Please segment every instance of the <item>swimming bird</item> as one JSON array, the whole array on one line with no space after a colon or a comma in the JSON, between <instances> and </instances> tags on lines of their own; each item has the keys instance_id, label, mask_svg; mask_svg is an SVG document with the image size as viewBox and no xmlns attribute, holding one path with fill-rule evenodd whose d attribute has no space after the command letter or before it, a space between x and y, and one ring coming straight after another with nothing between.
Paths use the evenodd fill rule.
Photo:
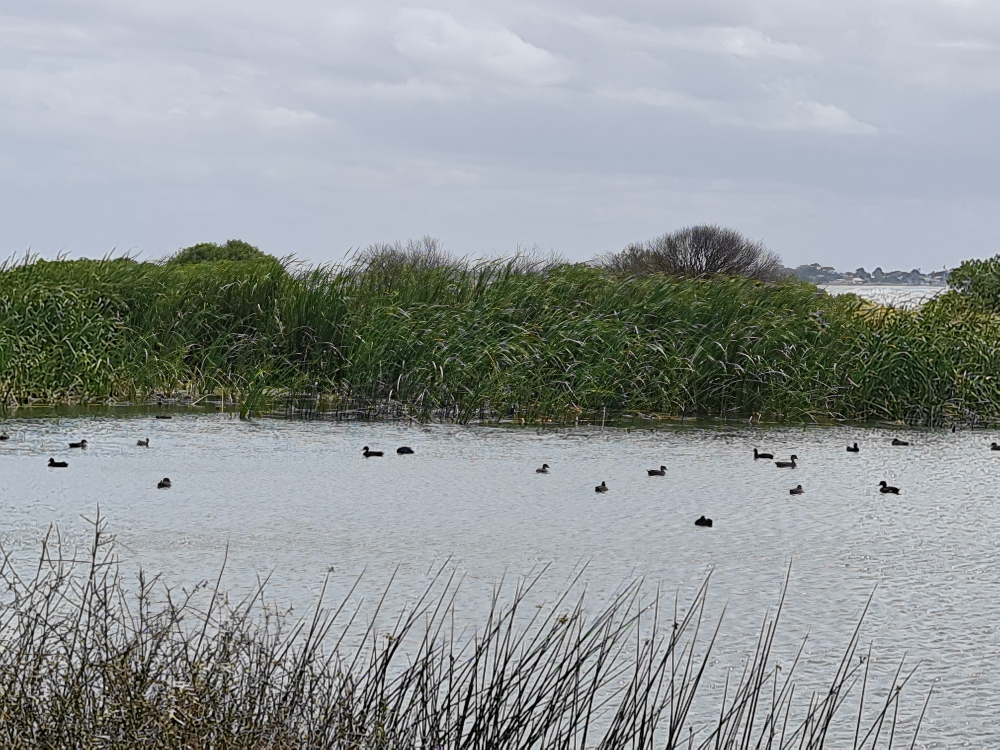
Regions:
<instances>
[{"instance_id":1,"label":"swimming bird","mask_svg":"<svg viewBox=\"0 0 1000 750\"><path fill-rule=\"evenodd\" d=\"M889 486L885 480L880 482L880 492L884 494L894 494L898 495L900 491L899 487Z\"/></svg>"},{"instance_id":2,"label":"swimming bird","mask_svg":"<svg viewBox=\"0 0 1000 750\"><path fill-rule=\"evenodd\" d=\"M789 490L790 495L799 495L805 493L801 483L794 488Z\"/></svg>"},{"instance_id":3,"label":"swimming bird","mask_svg":"<svg viewBox=\"0 0 1000 750\"><path fill-rule=\"evenodd\" d=\"M706 518L703 514L694 523L695 526L704 527L712 527L713 523L712 519Z\"/></svg>"},{"instance_id":4,"label":"swimming bird","mask_svg":"<svg viewBox=\"0 0 1000 750\"><path fill-rule=\"evenodd\" d=\"M774 461L776 467L781 468L796 468L796 464L797 456L792 454L789 461Z\"/></svg>"},{"instance_id":5,"label":"swimming bird","mask_svg":"<svg viewBox=\"0 0 1000 750\"><path fill-rule=\"evenodd\" d=\"M662 465L657 469L648 469L647 472L648 476L652 477L653 476L665 476L666 472L666 467Z\"/></svg>"},{"instance_id":6,"label":"swimming bird","mask_svg":"<svg viewBox=\"0 0 1000 750\"><path fill-rule=\"evenodd\" d=\"M172 484L169 478L165 477L157 483L157 489L171 488Z\"/></svg>"},{"instance_id":7,"label":"swimming bird","mask_svg":"<svg viewBox=\"0 0 1000 750\"><path fill-rule=\"evenodd\" d=\"M414 454L414 450L407 446L404 446L397 448L396 453L400 455L405 455Z\"/></svg>"},{"instance_id":8,"label":"swimming bird","mask_svg":"<svg viewBox=\"0 0 1000 750\"><path fill-rule=\"evenodd\" d=\"M891 443L892 446L909 446L909 442L894 438Z\"/></svg>"},{"instance_id":9,"label":"swimming bird","mask_svg":"<svg viewBox=\"0 0 1000 750\"><path fill-rule=\"evenodd\" d=\"M53 468L68 468L68 462L62 461L55 461L51 456L48 462L48 467Z\"/></svg>"},{"instance_id":10,"label":"swimming bird","mask_svg":"<svg viewBox=\"0 0 1000 750\"><path fill-rule=\"evenodd\" d=\"M170 419L173 417L170 415L156 415L155 419Z\"/></svg>"},{"instance_id":11,"label":"swimming bird","mask_svg":"<svg viewBox=\"0 0 1000 750\"><path fill-rule=\"evenodd\" d=\"M85 439L80 440L82 441L76 442L70 442L69 445L70 448L77 448L86 449L88 445L88 441Z\"/></svg>"},{"instance_id":12,"label":"swimming bird","mask_svg":"<svg viewBox=\"0 0 1000 750\"><path fill-rule=\"evenodd\" d=\"M536 469L534 473L545 474L549 473L549 465L545 462L541 467Z\"/></svg>"},{"instance_id":13,"label":"swimming bird","mask_svg":"<svg viewBox=\"0 0 1000 750\"><path fill-rule=\"evenodd\" d=\"M849 452L858 453L860 449L859 448L857 443L856 442L852 444L854 445L853 446L849 446L845 449Z\"/></svg>"},{"instance_id":14,"label":"swimming bird","mask_svg":"<svg viewBox=\"0 0 1000 750\"><path fill-rule=\"evenodd\" d=\"M997 445L999 444L995 442L991 442L990 449L994 451L1000 451L1000 445Z\"/></svg>"},{"instance_id":15,"label":"swimming bird","mask_svg":"<svg viewBox=\"0 0 1000 750\"><path fill-rule=\"evenodd\" d=\"M137 446L141 447L145 447L148 448L149 446L149 439L147 438L145 439L141 439L137 441Z\"/></svg>"},{"instance_id":16,"label":"swimming bird","mask_svg":"<svg viewBox=\"0 0 1000 750\"><path fill-rule=\"evenodd\" d=\"M371 451L368 446L364 446L363 450L363 454L365 458L374 457L381 457L384 455L382 451Z\"/></svg>"},{"instance_id":17,"label":"swimming bird","mask_svg":"<svg viewBox=\"0 0 1000 750\"><path fill-rule=\"evenodd\" d=\"M754 450L754 460L761 459L772 459L774 458L773 454L769 453L759 453L755 447Z\"/></svg>"},{"instance_id":18,"label":"swimming bird","mask_svg":"<svg viewBox=\"0 0 1000 750\"><path fill-rule=\"evenodd\" d=\"M595 487L595 492L600 493L604 493L609 491L609 489L606 485L606 481L602 481L602 483Z\"/></svg>"},{"instance_id":19,"label":"swimming bird","mask_svg":"<svg viewBox=\"0 0 1000 750\"><path fill-rule=\"evenodd\" d=\"M0 434L0 441L5 441L10 439L10 435L5 432L1 433Z\"/></svg>"}]
</instances>

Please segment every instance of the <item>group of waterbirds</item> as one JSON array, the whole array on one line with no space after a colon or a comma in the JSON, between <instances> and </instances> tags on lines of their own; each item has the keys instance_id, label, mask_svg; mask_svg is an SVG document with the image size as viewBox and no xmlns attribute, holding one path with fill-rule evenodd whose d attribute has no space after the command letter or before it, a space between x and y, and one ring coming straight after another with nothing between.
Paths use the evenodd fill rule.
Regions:
<instances>
[{"instance_id":1,"label":"group of waterbirds","mask_svg":"<svg viewBox=\"0 0 1000 750\"><path fill-rule=\"evenodd\" d=\"M58 461L51 457L49 457L47 466L50 468L69 468L69 461ZM68 443L69 448L74 449L87 449L89 444L85 438L78 441L72 441ZM163 489L170 488L172 485L170 478L165 477L157 483L157 489ZM145 438L137 440L137 447L149 448L150 442L149 438ZM5 432L0 435L0 440L9 440L9 435ZM157 416L157 418L171 418L168 416Z\"/></svg>"},{"instance_id":2,"label":"group of waterbirds","mask_svg":"<svg viewBox=\"0 0 1000 750\"><path fill-rule=\"evenodd\" d=\"M754 460L764 459L773 461L777 468L796 469L798 457L792 453L788 460L774 460L774 454L761 452L755 447L752 452ZM879 483L879 493L899 495L901 488L889 485L884 480ZM372 450L366 444L361 451L364 458L383 457L385 452ZM647 469L647 476L665 476L668 468L662 465L655 469ZM701 527L713 527L713 520L702 515L695 521L695 525ZM48 461L48 468L68 468L68 461L58 461L50 457ZM89 444L85 438L78 441L68 442L71 449L86 449ZM408 446L401 446L395 450L398 455L414 454L414 450ZM165 477L157 483L158 490L172 487L170 479ZM800 484L789 490L789 495L800 495L805 493L804 487ZM595 487L595 493L605 493L609 491L605 480ZM550 465L544 462L540 468L535 469L536 474L549 474ZM910 442L893 437L891 446L909 446ZM846 447L846 451L852 453L860 453L857 441ZM137 446L149 448L149 438L137 439ZM1000 444L993 442L989 445L991 451L1000 451ZM10 435L5 431L0 434L0 441L10 440ZM171 415L157 415L156 419L169 419Z\"/></svg>"},{"instance_id":3,"label":"group of waterbirds","mask_svg":"<svg viewBox=\"0 0 1000 750\"><path fill-rule=\"evenodd\" d=\"M763 459L772 460L777 468L796 469L798 456L792 453L788 460L776 460L773 453L762 453L755 447L752 454L755 460ZM879 483L879 493L900 495L900 488L889 484L884 480ZM695 521L695 525L701 527L713 527L713 521L703 515ZM658 469L647 469L648 476L666 476L666 467L661 465ZM805 491L803 485L799 484L788 491L790 495L802 495ZM596 493L604 493L610 491L604 480L594 488ZM909 446L910 442L897 438L892 438L891 446ZM859 453L860 449L857 442L846 447L846 451L850 453ZM548 464L543 464L541 468L535 469L536 473L547 474L550 468ZM990 449L994 451L1000 451L1000 444L994 442L990 444Z\"/></svg>"},{"instance_id":4,"label":"group of waterbirds","mask_svg":"<svg viewBox=\"0 0 1000 750\"><path fill-rule=\"evenodd\" d=\"M660 464L659 468L651 469L647 469L647 476L652 477L661 476L666 476L667 470L666 466ZM695 521L695 525L701 527L713 527L713 520L702 516ZM602 480L602 482L594 488L595 492L600 494L609 492L609 488L606 483L606 480ZM535 469L535 473L540 474L550 474L550 465L544 462L541 467Z\"/></svg>"},{"instance_id":5,"label":"group of waterbirds","mask_svg":"<svg viewBox=\"0 0 1000 750\"><path fill-rule=\"evenodd\" d=\"M900 488L888 484L885 480L879 482L879 493L900 495ZM796 468L797 455L792 454L789 461L773 461L778 468ZM774 455L770 453L761 453L754 447L754 459L774 459ZM800 495L804 493L804 487L800 484L789 490L789 495ZM892 438L891 446L909 446L910 442L897 438ZM859 453L860 449L857 442L846 447L846 451L850 453ZM991 441L990 450L995 451L1000 451L1000 444Z\"/></svg>"},{"instance_id":6,"label":"group of waterbirds","mask_svg":"<svg viewBox=\"0 0 1000 750\"><path fill-rule=\"evenodd\" d=\"M368 446L364 446L362 453L365 458L381 457L385 454L381 451L373 451ZM48 468L68 468L69 464L67 461L58 461L50 457L48 463ZM85 439L80 439L82 440L70 442L68 447L76 449L86 449L90 443ZM171 480L166 476L156 484L158 489L166 489L172 486ZM401 446L396 451L397 454L402 455L413 454L414 450L407 446ZM149 448L150 442L148 437L137 441L137 447ZM157 415L157 419L169 419L170 415ZM0 440L8 440L10 436L3 432Z\"/></svg>"},{"instance_id":7,"label":"group of waterbirds","mask_svg":"<svg viewBox=\"0 0 1000 750\"><path fill-rule=\"evenodd\" d=\"M381 457L385 456L383 451L376 451L370 450L368 446L364 446L362 452L364 458ZM399 455L405 455L414 454L414 450L407 446L401 446L395 451Z\"/></svg>"},{"instance_id":8,"label":"group of waterbirds","mask_svg":"<svg viewBox=\"0 0 1000 750\"><path fill-rule=\"evenodd\" d=\"M371 450L369 446L364 446L362 450L362 454L365 458L380 457L384 456L384 452ZM660 476L666 476L667 470L666 466L660 464L659 468L646 470L649 477ZM710 527L713 525L712 520L703 516L695 522L695 526L703 526ZM541 467L535 469L535 473L540 474L550 474L550 464L543 463ZM594 487L596 493L605 493L610 490L605 481ZM413 449L407 446L397 448L396 453L401 455L412 454L414 453Z\"/></svg>"},{"instance_id":9,"label":"group of waterbirds","mask_svg":"<svg viewBox=\"0 0 1000 750\"><path fill-rule=\"evenodd\" d=\"M789 461L773 461L778 468L796 468L797 455L791 453ZM763 459L774 460L774 454L770 453L760 453L757 448L754 448L754 460Z\"/></svg>"},{"instance_id":10,"label":"group of waterbirds","mask_svg":"<svg viewBox=\"0 0 1000 750\"><path fill-rule=\"evenodd\" d=\"M773 460L776 467L794 469L796 468L797 455L791 454L788 461L774 459L774 453L763 453L754 447L753 456L755 460L762 459ZM884 480L880 484L880 492L884 493L899 494L899 487L889 486ZM702 515L695 521L695 525L701 527L713 527L713 520ZM647 476L665 476L667 469L662 465L657 469L647 469ZM789 490L789 495L800 495L805 493L804 487L800 484ZM594 488L596 493L604 493L610 491L604 480ZM543 464L540 468L536 469L535 473L549 474L549 464ZM848 452L858 453L860 450L856 442L852 445L846 447ZM892 445L897 446L907 446L908 442L893 438ZM991 449L1000 451L1000 446L993 442Z\"/></svg>"}]
</instances>

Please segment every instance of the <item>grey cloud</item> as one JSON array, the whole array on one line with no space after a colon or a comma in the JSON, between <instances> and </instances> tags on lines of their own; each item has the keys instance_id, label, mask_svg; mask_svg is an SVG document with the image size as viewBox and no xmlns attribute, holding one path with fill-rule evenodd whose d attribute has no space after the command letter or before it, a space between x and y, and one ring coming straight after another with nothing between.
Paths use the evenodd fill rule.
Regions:
<instances>
[{"instance_id":1,"label":"grey cloud","mask_svg":"<svg viewBox=\"0 0 1000 750\"><path fill-rule=\"evenodd\" d=\"M579 28L603 36L614 37L619 44L630 45L640 45L755 59L770 58L782 60L814 60L820 58L817 53L794 43L776 41L758 29L745 27L703 26L685 26L662 28L647 23L643 24L628 22L619 18L587 16L576 21Z\"/></svg>"},{"instance_id":2,"label":"grey cloud","mask_svg":"<svg viewBox=\"0 0 1000 750\"><path fill-rule=\"evenodd\" d=\"M102 254L114 246L157 256L194 241L241 236L273 251L328 261L366 242L431 233L459 252L493 252L537 243L581 259L687 223L726 222L772 244L790 262L938 266L994 250L1000 227L995 176L1000 160L994 132L1000 79L1000 7L982 2L821 3L816 0L681 0L667 4L641 1L430 2L417 6L388 2L153 2L38 0L0 12L0 221L6 250Z\"/></svg>"},{"instance_id":3,"label":"grey cloud","mask_svg":"<svg viewBox=\"0 0 1000 750\"><path fill-rule=\"evenodd\" d=\"M411 62L443 68L451 75L463 80L471 73L482 72L500 79L531 86L559 84L569 78L569 66L549 52L526 42L510 30L496 23L462 23L446 11L424 8L403 8L395 14L392 21L394 48L398 53Z\"/></svg>"},{"instance_id":4,"label":"grey cloud","mask_svg":"<svg viewBox=\"0 0 1000 750\"><path fill-rule=\"evenodd\" d=\"M841 108L828 104L785 97L774 97L755 103L750 106L740 105L734 106L726 102L701 99L682 93L653 89L638 89L625 91L613 89L603 89L598 93L612 100L627 101L696 113L714 125L749 126L765 130L788 131L812 131L820 133L851 135L874 135L879 131L876 126L860 121Z\"/></svg>"}]
</instances>

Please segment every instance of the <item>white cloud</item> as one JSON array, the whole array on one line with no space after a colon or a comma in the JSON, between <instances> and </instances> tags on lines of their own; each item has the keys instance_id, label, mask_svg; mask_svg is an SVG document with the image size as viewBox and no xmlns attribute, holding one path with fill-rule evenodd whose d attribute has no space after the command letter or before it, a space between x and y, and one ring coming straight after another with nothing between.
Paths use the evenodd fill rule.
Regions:
<instances>
[{"instance_id":1,"label":"white cloud","mask_svg":"<svg viewBox=\"0 0 1000 750\"><path fill-rule=\"evenodd\" d=\"M744 26L690 26L686 25L663 27L646 24L630 23L618 18L587 16L577 21L577 26L598 36L614 38L617 43L686 51L751 59L770 59L790 61L817 60L821 57L816 51L796 43L776 41L758 29Z\"/></svg>"},{"instance_id":2,"label":"white cloud","mask_svg":"<svg viewBox=\"0 0 1000 750\"><path fill-rule=\"evenodd\" d=\"M932 45L938 49L953 50L971 52L992 52L998 48L995 44L981 40L971 39L963 39L959 40L950 40L938 41Z\"/></svg>"},{"instance_id":3,"label":"white cloud","mask_svg":"<svg viewBox=\"0 0 1000 750\"><path fill-rule=\"evenodd\" d=\"M773 59L793 61L815 59L819 57L816 53L797 44L786 42L777 42L757 29L726 27L704 27L706 28L680 29L664 33L664 43L677 49L684 49L754 59Z\"/></svg>"},{"instance_id":4,"label":"white cloud","mask_svg":"<svg viewBox=\"0 0 1000 750\"><path fill-rule=\"evenodd\" d=\"M859 120L843 109L834 105L813 101L777 102L773 112L759 120L758 127L765 129L797 131L809 131L842 135L875 135L880 131L876 126Z\"/></svg>"},{"instance_id":5,"label":"white cloud","mask_svg":"<svg viewBox=\"0 0 1000 750\"><path fill-rule=\"evenodd\" d=\"M601 97L644 104L659 107L697 112L707 114L722 107L721 103L706 99L702 99L679 92L653 88L641 88L625 90L612 87L602 87L595 92Z\"/></svg>"},{"instance_id":6,"label":"white cloud","mask_svg":"<svg viewBox=\"0 0 1000 750\"><path fill-rule=\"evenodd\" d=\"M257 115L266 126L273 128L279 128L298 127L318 122L321 118L316 113L306 110L299 110L282 107L275 107L258 110Z\"/></svg>"},{"instance_id":7,"label":"white cloud","mask_svg":"<svg viewBox=\"0 0 1000 750\"><path fill-rule=\"evenodd\" d=\"M772 97L758 101L742 102L728 102L700 98L680 92L651 88L624 90L607 87L597 90L597 96L696 114L712 124L754 128L762 130L799 131L838 135L873 135L878 133L877 127L853 117L850 113L839 107L814 101L798 100L786 97Z\"/></svg>"},{"instance_id":8,"label":"white cloud","mask_svg":"<svg viewBox=\"0 0 1000 750\"><path fill-rule=\"evenodd\" d=\"M392 19L394 49L401 55L415 64L443 69L462 77L474 70L499 79L532 86L545 86L564 82L569 76L568 64L548 51L528 43L507 28L494 24L462 24L450 13L441 10L411 8L400 10Z\"/></svg>"}]
</instances>

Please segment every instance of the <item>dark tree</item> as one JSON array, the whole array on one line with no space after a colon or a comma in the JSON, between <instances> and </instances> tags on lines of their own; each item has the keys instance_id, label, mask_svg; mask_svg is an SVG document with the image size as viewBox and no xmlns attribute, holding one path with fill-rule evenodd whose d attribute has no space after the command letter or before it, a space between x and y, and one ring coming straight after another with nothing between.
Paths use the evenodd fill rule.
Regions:
<instances>
[{"instance_id":1,"label":"dark tree","mask_svg":"<svg viewBox=\"0 0 1000 750\"><path fill-rule=\"evenodd\" d=\"M455 257L441 248L438 239L428 236L424 236L418 240L410 239L404 244L398 241L391 243L376 243L355 254L352 259L352 264L356 269L381 277L390 278L409 271L425 271L444 268L461 268L467 265L465 259Z\"/></svg>"},{"instance_id":2,"label":"dark tree","mask_svg":"<svg viewBox=\"0 0 1000 750\"><path fill-rule=\"evenodd\" d=\"M772 281L784 276L785 272L779 257L760 242L751 240L734 230L714 225L701 225L681 229L641 243L633 243L620 252L607 255L600 259L600 265L617 273L639 276L657 273L695 277L719 275L742 276L763 281Z\"/></svg>"}]
</instances>

